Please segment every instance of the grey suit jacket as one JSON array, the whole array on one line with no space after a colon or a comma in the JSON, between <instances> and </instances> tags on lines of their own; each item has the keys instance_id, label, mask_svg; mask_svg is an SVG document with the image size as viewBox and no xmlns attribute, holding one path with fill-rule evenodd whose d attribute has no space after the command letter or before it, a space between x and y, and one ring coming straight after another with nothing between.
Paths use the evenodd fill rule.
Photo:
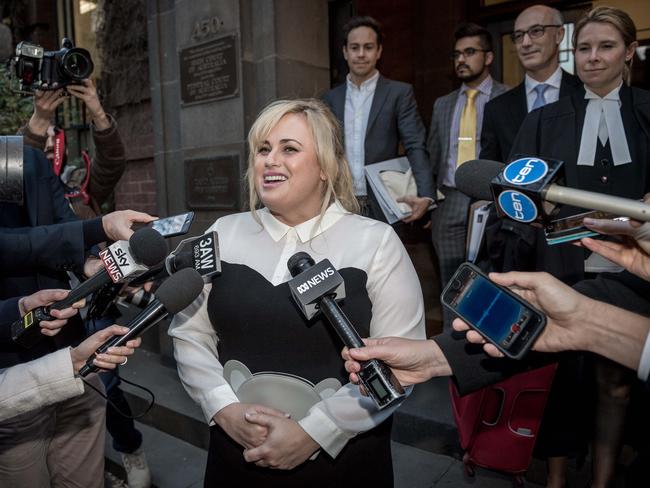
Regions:
<instances>
[{"instance_id":1,"label":"grey suit jacket","mask_svg":"<svg viewBox=\"0 0 650 488\"><path fill-rule=\"evenodd\" d=\"M443 167L449 156L449 145L450 133L455 105L461 89L457 89L446 95L437 99L434 103L429 134L427 142L427 146L432 164L434 181L438 182L438 175L441 167ZM509 87L494 80L490 96L490 100L499 95L509 90ZM441 186L437 184L436 187Z\"/></svg>"},{"instance_id":2,"label":"grey suit jacket","mask_svg":"<svg viewBox=\"0 0 650 488\"><path fill-rule=\"evenodd\" d=\"M431 166L425 146L426 132L418 112L412 86L406 83L387 79L380 75L377 84L370 111L365 140L365 165L394 158L399 156L400 141L404 148L416 181L419 196L434 198L434 190ZM347 83L343 83L325 93L322 98L337 118L342 127L344 127L345 106Z\"/></svg>"}]
</instances>

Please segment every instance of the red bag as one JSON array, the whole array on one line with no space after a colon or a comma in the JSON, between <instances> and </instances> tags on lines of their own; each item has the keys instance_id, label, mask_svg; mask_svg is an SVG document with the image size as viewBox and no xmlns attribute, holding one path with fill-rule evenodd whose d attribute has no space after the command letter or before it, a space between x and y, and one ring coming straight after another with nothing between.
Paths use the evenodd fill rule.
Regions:
<instances>
[{"instance_id":1,"label":"red bag","mask_svg":"<svg viewBox=\"0 0 650 488\"><path fill-rule=\"evenodd\" d=\"M453 413L459 434L461 447L466 451L463 461L468 474L473 475L473 465L505 472L518 476L518 481L528 468L551 385L556 371L557 364L552 364L545 367L519 374L496 384L461 397L453 382L449 382Z\"/></svg>"}]
</instances>

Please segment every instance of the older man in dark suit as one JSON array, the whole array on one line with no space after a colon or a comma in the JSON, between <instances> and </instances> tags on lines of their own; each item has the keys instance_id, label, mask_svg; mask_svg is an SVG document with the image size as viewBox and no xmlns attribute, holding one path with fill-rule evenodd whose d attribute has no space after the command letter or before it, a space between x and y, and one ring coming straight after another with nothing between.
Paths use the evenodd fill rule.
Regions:
<instances>
[{"instance_id":1,"label":"older man in dark suit","mask_svg":"<svg viewBox=\"0 0 650 488\"><path fill-rule=\"evenodd\" d=\"M446 284L465 257L465 246L470 198L455 188L455 171L458 166L468 160L475 159L480 149L480 138L483 109L488 101L507 90L506 86L493 80L488 71L493 60L492 37L487 30L475 24L463 24L456 29L455 36L456 41L452 57L457 78L462 81L461 87L438 99L434 103L428 142L428 147L438 188L446 197L434 211L432 217L432 239L439 261L442 286ZM449 323L448 316L444 322Z\"/></svg>"},{"instance_id":2,"label":"older man in dark suit","mask_svg":"<svg viewBox=\"0 0 650 488\"><path fill-rule=\"evenodd\" d=\"M559 48L565 34L563 16L558 10L544 5L535 5L523 11L516 19L512 37L519 60L525 71L525 79L516 87L490 101L485 108L481 138L480 158L506 162L514 140L526 116L530 111L569 95L581 88L581 82L577 77L561 69L558 56Z\"/></svg>"},{"instance_id":3,"label":"older man in dark suit","mask_svg":"<svg viewBox=\"0 0 650 488\"><path fill-rule=\"evenodd\" d=\"M409 195L402 200L412 208L412 214L403 221L408 222L422 218L434 198L433 178L431 172L431 166L425 147L425 129L421 121L411 85L388 79L380 75L376 65L382 54L382 35L379 23L371 17L353 17L344 28L343 54L350 69L346 82L325 93L323 99L338 119L344 131L346 153L354 181L354 189L364 214L377 219L385 220L374 195L366 186L364 165L399 157L400 142L404 148L417 184L417 195Z\"/></svg>"}]
</instances>

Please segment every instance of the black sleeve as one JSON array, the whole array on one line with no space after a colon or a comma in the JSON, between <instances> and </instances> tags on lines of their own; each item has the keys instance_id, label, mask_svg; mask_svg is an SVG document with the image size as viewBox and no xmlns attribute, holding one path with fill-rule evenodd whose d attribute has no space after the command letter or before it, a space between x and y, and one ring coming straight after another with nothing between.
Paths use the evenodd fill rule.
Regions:
<instances>
[{"instance_id":1,"label":"black sleeve","mask_svg":"<svg viewBox=\"0 0 650 488\"><path fill-rule=\"evenodd\" d=\"M547 354L531 352L523 360L514 360L506 358L492 358L484 352L481 345L468 343L465 339L465 333L444 333L432 338L442 350L449 364L453 374L452 379L456 385L460 394L464 395L506 379L516 374L539 368L557 361L561 355L555 354Z\"/></svg>"},{"instance_id":2,"label":"black sleeve","mask_svg":"<svg viewBox=\"0 0 650 488\"><path fill-rule=\"evenodd\" d=\"M78 271L82 270L85 258L85 250L93 245L106 240L105 234L101 228L101 218L83 222L78 220L45 226L18 228L0 228L0 267L4 273L31 272L42 269L49 269L57 271L68 269ZM88 228L88 235L84 234Z\"/></svg>"},{"instance_id":3,"label":"black sleeve","mask_svg":"<svg viewBox=\"0 0 650 488\"><path fill-rule=\"evenodd\" d=\"M524 120L515 138L509 155L507 160L512 161L519 155L537 155L540 149L539 144L539 129L541 117L544 108L532 111L528 114Z\"/></svg>"},{"instance_id":4,"label":"black sleeve","mask_svg":"<svg viewBox=\"0 0 650 488\"><path fill-rule=\"evenodd\" d=\"M481 136L481 150L479 155L479 159L486 159L500 162L504 162L504 155L501 150L497 133L499 128L495 118L495 113L497 109L493 102L489 102L485 105Z\"/></svg>"},{"instance_id":5,"label":"black sleeve","mask_svg":"<svg viewBox=\"0 0 650 488\"><path fill-rule=\"evenodd\" d=\"M4 348L8 345L13 344L13 341L11 337L11 323L20 318L20 314L18 308L18 302L21 297L17 297L4 300L0 300L0 348Z\"/></svg>"}]
</instances>

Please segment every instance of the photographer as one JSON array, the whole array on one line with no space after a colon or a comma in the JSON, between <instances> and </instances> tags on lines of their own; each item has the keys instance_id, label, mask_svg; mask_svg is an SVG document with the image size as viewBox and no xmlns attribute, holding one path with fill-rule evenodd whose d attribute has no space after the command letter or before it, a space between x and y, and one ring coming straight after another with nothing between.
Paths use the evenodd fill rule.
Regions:
<instances>
[{"instance_id":1,"label":"photographer","mask_svg":"<svg viewBox=\"0 0 650 488\"><path fill-rule=\"evenodd\" d=\"M36 90L34 96L34 111L28 123L19 131L24 137L25 144L44 150L48 159L53 163L55 155L55 138L60 130L53 123L56 110L66 99L66 92L84 102L91 119L91 129L96 152L89 169L90 175L87 192L90 199L87 205L78 197L71 201L75 214L84 220L101 213L99 208L109 197L125 170L125 149L114 118L105 113L99 100L93 80L84 79L81 85L70 84L61 89L44 91ZM66 151L62 150L61 156L65 161Z\"/></svg>"}]
</instances>

